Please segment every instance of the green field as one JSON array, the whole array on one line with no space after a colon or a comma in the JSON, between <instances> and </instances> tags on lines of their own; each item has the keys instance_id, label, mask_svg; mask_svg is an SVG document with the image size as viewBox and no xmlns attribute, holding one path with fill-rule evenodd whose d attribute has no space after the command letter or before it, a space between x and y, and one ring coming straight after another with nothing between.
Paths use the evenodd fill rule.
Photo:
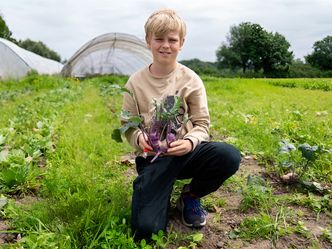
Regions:
<instances>
[{"instance_id":1,"label":"green field","mask_svg":"<svg viewBox=\"0 0 332 249\"><path fill-rule=\"evenodd\" d=\"M332 79L231 79L203 77L208 96L211 119L211 136L213 140L232 143L241 150L243 157L243 171L227 181L221 193L204 198L203 203L212 214L213 222L209 228L213 236L204 230L185 231L174 228L166 234L155 235L151 241L135 242L130 227L131 184L134 178L134 166L120 159L132 151L127 143L117 143L111 138L112 130L119 127L119 116L121 109L121 96L112 85L123 85L127 78L115 76L102 77L83 80L31 75L19 81L0 82L0 209L0 246L7 248L194 248L212 248L210 239L218 237L226 248L241 248L266 241L277 247L280 242L288 248L299 248L301 239L310 241L303 248L329 248L332 242L332 192ZM240 220L235 219L232 227L220 228L222 217L229 213L230 195L239 196L239 204L233 211L246 215ZM315 232L305 223L313 217L320 229ZM265 174L252 172L245 160L249 160ZM183 182L178 181L174 189L174 200ZM289 173L293 173L291 181L280 180ZM292 210L301 210L303 215L295 215ZM285 154L285 146L290 149Z\"/></svg>"}]
</instances>

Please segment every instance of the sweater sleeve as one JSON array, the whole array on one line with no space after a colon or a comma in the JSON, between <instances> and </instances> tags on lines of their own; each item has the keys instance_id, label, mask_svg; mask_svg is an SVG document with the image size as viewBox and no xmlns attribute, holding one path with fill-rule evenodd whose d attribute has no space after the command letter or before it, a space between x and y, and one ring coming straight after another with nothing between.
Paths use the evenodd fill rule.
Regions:
<instances>
[{"instance_id":1,"label":"sweater sleeve","mask_svg":"<svg viewBox=\"0 0 332 249\"><path fill-rule=\"evenodd\" d=\"M126 92L124 94L122 106L122 110L126 111L130 113L130 115L135 116L139 115L137 108L137 105L133 96ZM130 128L125 132L125 136L129 144L137 150L141 150L138 144L138 138L141 133L142 133L140 129L138 128ZM134 94L130 81L129 80L125 86L125 87ZM128 122L124 117L121 117L121 123L122 125Z\"/></svg>"},{"instance_id":2,"label":"sweater sleeve","mask_svg":"<svg viewBox=\"0 0 332 249\"><path fill-rule=\"evenodd\" d=\"M208 108L206 93L203 83L200 79L195 80L195 85L186 100L188 107L188 112L190 120L192 124L192 128L188 132L183 138L191 141L193 145L193 150L200 143L205 141L209 141L209 132L210 118Z\"/></svg>"}]
</instances>

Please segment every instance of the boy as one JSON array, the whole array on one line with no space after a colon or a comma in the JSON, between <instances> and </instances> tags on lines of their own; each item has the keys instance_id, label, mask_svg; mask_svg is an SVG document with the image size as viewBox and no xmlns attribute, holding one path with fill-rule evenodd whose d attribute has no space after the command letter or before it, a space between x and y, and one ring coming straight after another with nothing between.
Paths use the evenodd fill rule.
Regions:
<instances>
[{"instance_id":1,"label":"boy","mask_svg":"<svg viewBox=\"0 0 332 249\"><path fill-rule=\"evenodd\" d=\"M123 103L123 109L134 115L141 115L144 119L144 124L148 127L153 111L153 99L159 100L168 96L178 96L181 100L181 108L189 120L177 135L177 140L171 143L166 153L152 162L153 150L145 134L139 129L130 128L125 134L128 141L137 151L136 164L138 175L133 184L132 211L132 226L138 238L148 238L153 233L166 229L169 204L173 185L176 179L192 179L190 184L185 186L178 201L177 206L181 213L183 223L190 227L201 227L205 225L207 213L200 205L200 198L218 189L224 181L235 173L238 169L241 157L239 151L232 146L224 143L210 142L208 131L210 122L206 94L202 80L193 71L177 62L177 56L183 45L186 33L186 26L182 19L172 9L162 9L152 14L145 23L146 42L153 55L153 61L151 65L133 74L128 80L126 87L135 96L125 93ZM142 156L146 151L150 151L147 157ZM122 120L123 124L127 120Z\"/></svg>"}]
</instances>

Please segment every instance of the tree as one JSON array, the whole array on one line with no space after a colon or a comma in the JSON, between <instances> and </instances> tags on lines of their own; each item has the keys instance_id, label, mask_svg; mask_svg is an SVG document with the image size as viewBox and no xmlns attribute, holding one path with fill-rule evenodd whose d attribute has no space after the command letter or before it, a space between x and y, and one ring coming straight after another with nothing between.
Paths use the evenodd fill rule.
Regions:
<instances>
[{"instance_id":1,"label":"tree","mask_svg":"<svg viewBox=\"0 0 332 249\"><path fill-rule=\"evenodd\" d=\"M9 29L4 19L1 15L0 13L0 37L11 41L15 41L16 40L11 37L12 36L12 32Z\"/></svg>"},{"instance_id":2,"label":"tree","mask_svg":"<svg viewBox=\"0 0 332 249\"><path fill-rule=\"evenodd\" d=\"M27 39L23 41L22 40L18 41L12 37L12 33L7 26L5 21L1 15L0 13L0 37L13 42L17 44L19 46L25 49L40 55L47 58L55 60L60 62L61 58L59 54L58 54L54 51L50 49L43 43L41 41L37 42Z\"/></svg>"},{"instance_id":3,"label":"tree","mask_svg":"<svg viewBox=\"0 0 332 249\"><path fill-rule=\"evenodd\" d=\"M241 68L244 73L247 69L252 69L256 72L262 69L266 75L279 70L287 70L287 67L291 62L293 58L292 52L288 51L290 45L285 38L285 37L278 33L273 34L266 31L258 24L253 24L249 22L244 22L237 26L231 26L230 33L227 38L228 44L223 43L216 52L219 67L227 65L232 69Z\"/></svg>"},{"instance_id":4,"label":"tree","mask_svg":"<svg viewBox=\"0 0 332 249\"><path fill-rule=\"evenodd\" d=\"M18 46L47 58L61 62L61 58L60 55L46 46L43 42L39 41L38 42L28 39L25 40L21 41L23 40L18 41Z\"/></svg>"},{"instance_id":5,"label":"tree","mask_svg":"<svg viewBox=\"0 0 332 249\"><path fill-rule=\"evenodd\" d=\"M289 66L293 60L293 53L289 51L290 43L286 40L284 36L276 32L277 33L268 33L268 39L265 45L262 58L262 65L265 76L266 75L274 74L278 72L288 71Z\"/></svg>"},{"instance_id":6,"label":"tree","mask_svg":"<svg viewBox=\"0 0 332 249\"><path fill-rule=\"evenodd\" d=\"M239 66L237 65L241 65L241 59L239 54L235 51L229 48L226 44L222 44L217 52L217 64L219 68L230 68L230 69L234 70ZM246 63L243 63L244 66L242 68L245 73L246 67Z\"/></svg>"},{"instance_id":7,"label":"tree","mask_svg":"<svg viewBox=\"0 0 332 249\"><path fill-rule=\"evenodd\" d=\"M262 43L265 39L265 31L257 24L253 24L246 22L247 23L242 23L238 26L232 26L230 30L230 34L227 38L229 45L223 44L217 52L217 60L221 65L223 64L230 65L231 68L241 67L244 73L248 69L252 68L258 70L260 69L259 61L260 53L257 49L262 47Z\"/></svg>"},{"instance_id":8,"label":"tree","mask_svg":"<svg viewBox=\"0 0 332 249\"><path fill-rule=\"evenodd\" d=\"M218 69L215 64L216 63L210 62L205 62L195 58L196 59L187 60L183 60L179 62L184 65L185 65L197 73L203 75L211 75L215 76L219 75Z\"/></svg>"},{"instance_id":9,"label":"tree","mask_svg":"<svg viewBox=\"0 0 332 249\"><path fill-rule=\"evenodd\" d=\"M323 70L332 70L332 36L328 36L323 39L319 41L316 41L313 46L314 51L310 54L305 57L306 61L313 66Z\"/></svg>"}]
</instances>

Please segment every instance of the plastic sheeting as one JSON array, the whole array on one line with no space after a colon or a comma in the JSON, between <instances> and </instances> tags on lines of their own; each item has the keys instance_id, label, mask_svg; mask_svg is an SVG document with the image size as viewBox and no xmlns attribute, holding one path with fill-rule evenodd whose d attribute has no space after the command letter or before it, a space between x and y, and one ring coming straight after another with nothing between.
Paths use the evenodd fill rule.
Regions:
<instances>
[{"instance_id":1,"label":"plastic sheeting","mask_svg":"<svg viewBox=\"0 0 332 249\"><path fill-rule=\"evenodd\" d=\"M62 64L56 61L45 58L22 48L11 42L7 40L0 38L0 80L11 79L19 79L25 76L29 71L34 70L41 74L55 74L60 73L63 66Z\"/></svg>"},{"instance_id":2,"label":"plastic sheeting","mask_svg":"<svg viewBox=\"0 0 332 249\"><path fill-rule=\"evenodd\" d=\"M65 76L80 77L85 77L91 75L102 75L109 74L130 75L139 69L149 65L152 61L152 56L144 41L132 35L121 33L108 33L97 37L88 42L75 53L64 66L62 73Z\"/></svg>"}]
</instances>

